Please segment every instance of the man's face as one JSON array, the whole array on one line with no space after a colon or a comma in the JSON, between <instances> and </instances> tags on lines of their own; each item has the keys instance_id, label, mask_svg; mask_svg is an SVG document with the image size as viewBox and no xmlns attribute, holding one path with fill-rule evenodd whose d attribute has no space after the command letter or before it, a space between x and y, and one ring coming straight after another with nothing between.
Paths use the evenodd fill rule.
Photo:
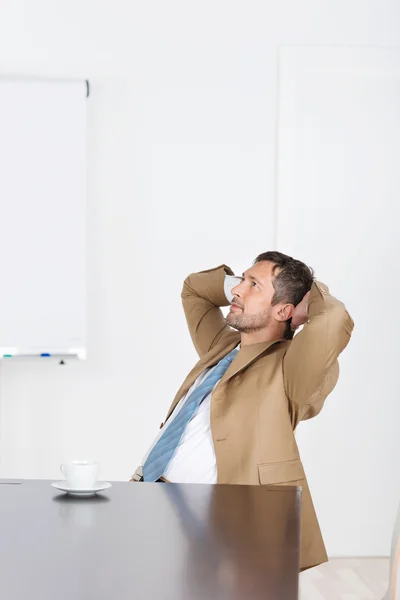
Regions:
<instances>
[{"instance_id":1,"label":"man's face","mask_svg":"<svg viewBox=\"0 0 400 600\"><path fill-rule=\"evenodd\" d=\"M274 277L279 273L279 269L274 269L274 264L267 261L261 261L253 266L244 273L241 283L231 290L234 297L231 306L230 311L226 319L227 323L240 332L245 333L252 333L266 328L275 321L285 321L290 315L286 317L286 312L282 315L282 309L285 305L279 304L272 307L272 301L275 294L275 290L272 282Z\"/></svg>"}]
</instances>

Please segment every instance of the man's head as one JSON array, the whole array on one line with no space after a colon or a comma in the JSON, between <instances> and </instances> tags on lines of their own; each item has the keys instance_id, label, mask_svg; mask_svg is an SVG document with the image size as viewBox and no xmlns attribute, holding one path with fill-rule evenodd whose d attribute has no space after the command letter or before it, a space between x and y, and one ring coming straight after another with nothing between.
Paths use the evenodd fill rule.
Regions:
<instances>
[{"instance_id":1,"label":"man's head","mask_svg":"<svg viewBox=\"0 0 400 600\"><path fill-rule=\"evenodd\" d=\"M232 289L233 299L230 311L226 319L229 324L243 334L265 333L268 338L282 339L280 338L292 339L293 335L290 325L294 309L310 289L313 281L313 270L303 263L279 252L270 251L259 255L255 260L252 267L244 273L241 283Z\"/></svg>"}]
</instances>

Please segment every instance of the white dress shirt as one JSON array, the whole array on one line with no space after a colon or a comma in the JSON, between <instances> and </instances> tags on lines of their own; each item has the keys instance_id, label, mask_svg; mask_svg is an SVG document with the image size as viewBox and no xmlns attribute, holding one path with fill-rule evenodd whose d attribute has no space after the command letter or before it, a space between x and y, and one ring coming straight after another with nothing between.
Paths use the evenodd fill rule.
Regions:
<instances>
[{"instance_id":1,"label":"white dress shirt","mask_svg":"<svg viewBox=\"0 0 400 600\"><path fill-rule=\"evenodd\" d=\"M217 466L210 424L211 392L202 402L186 427L179 444L164 474L165 478L172 482L179 483L204 483L213 484L217 483ZM142 464L146 461L147 457L158 440L179 412L189 396L212 372L216 366L204 370L186 394L179 402L172 414L159 433L144 458ZM225 295L230 303L233 298L230 290L239 283L242 278L226 275L224 285Z\"/></svg>"}]
</instances>

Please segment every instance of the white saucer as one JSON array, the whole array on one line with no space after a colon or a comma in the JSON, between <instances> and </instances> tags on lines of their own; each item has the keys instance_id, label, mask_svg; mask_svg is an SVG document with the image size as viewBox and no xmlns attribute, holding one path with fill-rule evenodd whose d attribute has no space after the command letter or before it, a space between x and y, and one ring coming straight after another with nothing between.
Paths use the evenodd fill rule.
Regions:
<instances>
[{"instance_id":1,"label":"white saucer","mask_svg":"<svg viewBox=\"0 0 400 600\"><path fill-rule=\"evenodd\" d=\"M93 496L97 493L105 490L111 488L111 483L107 482L103 482L99 481L95 483L93 487L89 489L79 489L72 487L65 481L58 481L50 484L55 488L68 494L72 496L81 497L88 497Z\"/></svg>"}]
</instances>

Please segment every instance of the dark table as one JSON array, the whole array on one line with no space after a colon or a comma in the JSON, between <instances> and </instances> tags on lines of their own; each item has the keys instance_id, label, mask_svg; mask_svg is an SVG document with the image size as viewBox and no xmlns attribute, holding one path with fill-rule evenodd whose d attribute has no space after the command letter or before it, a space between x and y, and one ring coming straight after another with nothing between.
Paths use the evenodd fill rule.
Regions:
<instances>
[{"instance_id":1,"label":"dark table","mask_svg":"<svg viewBox=\"0 0 400 600\"><path fill-rule=\"evenodd\" d=\"M114 483L108 491L91 498L71 498L52 488L49 481L25 481L20 484L2 483L0 479L0 597L5 600L276 600L294 600L298 598L299 549L301 489L294 487L227 486L127 483Z\"/></svg>"}]
</instances>

